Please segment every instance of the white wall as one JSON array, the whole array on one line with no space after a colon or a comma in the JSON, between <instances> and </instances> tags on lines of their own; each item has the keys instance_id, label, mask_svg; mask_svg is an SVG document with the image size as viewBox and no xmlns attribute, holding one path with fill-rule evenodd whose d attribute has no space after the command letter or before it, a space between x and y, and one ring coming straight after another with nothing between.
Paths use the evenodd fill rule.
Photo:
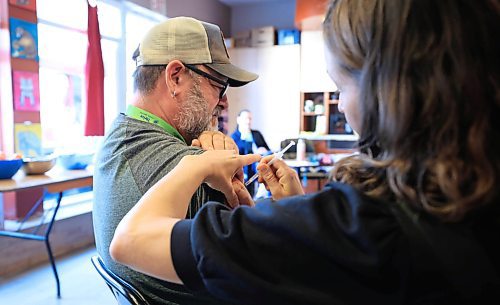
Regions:
<instances>
[{"instance_id":1,"label":"white wall","mask_svg":"<svg viewBox=\"0 0 500 305\"><path fill-rule=\"evenodd\" d=\"M296 1L294 0L276 0L263 3L253 3L236 5L231 8L231 36L233 36L239 32L265 26L273 26L278 29L291 29L295 28L294 24Z\"/></svg>"},{"instance_id":2,"label":"white wall","mask_svg":"<svg viewBox=\"0 0 500 305\"><path fill-rule=\"evenodd\" d=\"M300 87L302 92L332 92L337 90L337 87L328 75L327 71L323 38L321 31L301 31L301 76Z\"/></svg>"},{"instance_id":3,"label":"white wall","mask_svg":"<svg viewBox=\"0 0 500 305\"><path fill-rule=\"evenodd\" d=\"M296 138L299 132L300 124L300 93L299 89L300 75L300 45L284 45L261 48L237 48L228 50L233 63L243 68L259 74L259 79L245 86L238 88L230 88L227 94L229 102L228 121L228 130L230 134L236 129L236 116L241 109L249 109L253 115L252 128L260 130L263 134L270 148L275 151L279 150L281 141L288 138Z\"/></svg>"}]
</instances>

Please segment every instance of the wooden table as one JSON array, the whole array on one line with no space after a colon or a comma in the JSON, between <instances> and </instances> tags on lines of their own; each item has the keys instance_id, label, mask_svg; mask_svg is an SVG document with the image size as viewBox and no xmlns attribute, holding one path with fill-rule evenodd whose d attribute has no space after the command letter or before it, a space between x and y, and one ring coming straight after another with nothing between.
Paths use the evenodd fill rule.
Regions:
<instances>
[{"instance_id":1,"label":"wooden table","mask_svg":"<svg viewBox=\"0 0 500 305\"><path fill-rule=\"evenodd\" d=\"M60 286L59 279L50 243L49 238L64 192L68 190L90 186L93 184L93 170L64 170L58 167L56 167L43 175L24 175L21 171L11 179L0 179L0 193L7 192L12 192L29 189L38 188L43 188L44 192L42 197L35 203L33 207L22 221L22 223L31 217L34 211L43 203L44 199L47 194L57 194L56 205L53 210L51 218L44 230L39 234L39 230L45 223L40 223L33 231L33 233L26 233L19 230L15 231L0 231L0 236L40 241L45 243L49 258L56 281L57 289L57 297L60 298Z\"/></svg>"}]
</instances>

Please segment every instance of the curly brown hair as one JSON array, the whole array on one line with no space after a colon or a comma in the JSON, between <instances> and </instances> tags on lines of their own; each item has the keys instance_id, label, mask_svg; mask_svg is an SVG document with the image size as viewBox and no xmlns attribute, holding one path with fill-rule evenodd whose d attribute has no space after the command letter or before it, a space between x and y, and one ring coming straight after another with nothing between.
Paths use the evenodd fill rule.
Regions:
<instances>
[{"instance_id":1,"label":"curly brown hair","mask_svg":"<svg viewBox=\"0 0 500 305\"><path fill-rule=\"evenodd\" d=\"M335 180L353 185L368 195L379 199L406 202L446 221L459 221L470 211L478 207L500 201L500 118L499 53L498 32L500 28L500 5L492 0L332 0L324 22L324 35L326 47L340 63L340 69L359 84L362 125L359 143L360 154L343 160L336 165L333 174Z\"/></svg>"}]
</instances>

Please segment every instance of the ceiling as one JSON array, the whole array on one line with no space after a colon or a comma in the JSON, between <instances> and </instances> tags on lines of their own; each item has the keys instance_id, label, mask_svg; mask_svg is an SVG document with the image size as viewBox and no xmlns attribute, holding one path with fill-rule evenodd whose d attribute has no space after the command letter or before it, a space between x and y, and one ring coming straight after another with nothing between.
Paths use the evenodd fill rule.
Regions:
<instances>
[{"instance_id":1,"label":"ceiling","mask_svg":"<svg viewBox=\"0 0 500 305\"><path fill-rule=\"evenodd\" d=\"M267 3L276 1L278 0L219 0L220 2L229 6L236 6L242 4L252 4Z\"/></svg>"}]
</instances>

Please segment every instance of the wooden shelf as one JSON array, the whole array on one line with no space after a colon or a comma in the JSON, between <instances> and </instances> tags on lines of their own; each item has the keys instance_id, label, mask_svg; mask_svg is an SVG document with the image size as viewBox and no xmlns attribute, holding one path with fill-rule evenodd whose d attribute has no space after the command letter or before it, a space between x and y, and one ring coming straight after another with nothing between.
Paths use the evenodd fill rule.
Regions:
<instances>
[{"instance_id":1,"label":"wooden shelf","mask_svg":"<svg viewBox=\"0 0 500 305\"><path fill-rule=\"evenodd\" d=\"M339 112L337 106L339 102L338 98L339 96L338 92L301 92L300 115L300 132L311 132L317 134L331 134L348 135L352 136L352 129L347 124L345 120L345 116ZM317 113L314 111L322 111L322 113Z\"/></svg>"},{"instance_id":2,"label":"wooden shelf","mask_svg":"<svg viewBox=\"0 0 500 305\"><path fill-rule=\"evenodd\" d=\"M300 101L300 123L299 138L315 141L315 149L319 152L331 152L336 150L347 151L352 151L350 143L360 140L358 135L353 132L352 128L348 125L344 114L338 110L339 96L338 92L329 92L301 92ZM310 111L311 109L324 111L321 114Z\"/></svg>"},{"instance_id":3,"label":"wooden shelf","mask_svg":"<svg viewBox=\"0 0 500 305\"><path fill-rule=\"evenodd\" d=\"M301 133L300 132L299 137L300 138L311 140L326 140L347 141L356 141L359 139L358 135L354 134L319 134L305 133Z\"/></svg>"},{"instance_id":4,"label":"wooden shelf","mask_svg":"<svg viewBox=\"0 0 500 305\"><path fill-rule=\"evenodd\" d=\"M324 115L324 113L319 114L312 112L305 112L301 115L308 116L313 116Z\"/></svg>"}]
</instances>

